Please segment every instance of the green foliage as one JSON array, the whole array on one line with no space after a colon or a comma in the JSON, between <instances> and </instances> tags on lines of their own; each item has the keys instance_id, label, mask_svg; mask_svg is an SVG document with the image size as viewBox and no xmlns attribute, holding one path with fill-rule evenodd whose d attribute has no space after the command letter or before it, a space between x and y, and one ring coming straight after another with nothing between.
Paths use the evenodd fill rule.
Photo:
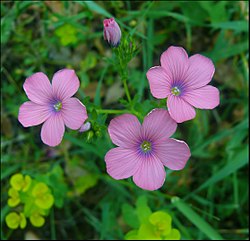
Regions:
<instances>
[{"instance_id":1,"label":"green foliage","mask_svg":"<svg viewBox=\"0 0 250 241\"><path fill-rule=\"evenodd\" d=\"M45 222L44 216L48 215L53 205L59 207L63 207L63 202L67 192L67 187L64 181L63 176L63 172L59 165L56 165L51 171L45 175L41 175L33 179L28 175L24 175L20 173L15 174L11 176L10 181L10 187L8 191L9 198L8 201L8 207L15 208L16 212L12 212L7 215L5 219L8 227L12 229L16 229L20 226L21 229L25 228L27 223L26 218L29 218L31 223L35 227L42 227Z\"/></svg>"},{"instance_id":2,"label":"green foliage","mask_svg":"<svg viewBox=\"0 0 250 241\"><path fill-rule=\"evenodd\" d=\"M67 46L68 45L77 43L78 40L76 35L77 31L77 29L73 26L69 24L66 24L56 29L55 34L60 38L60 42L63 46Z\"/></svg>"},{"instance_id":3,"label":"green foliage","mask_svg":"<svg viewBox=\"0 0 250 241\"><path fill-rule=\"evenodd\" d=\"M125 204L123 206L123 216L124 220L130 227L135 228L127 233L125 236L125 240L180 240L180 232L176 229L172 229L172 219L170 215L164 211L160 211L152 212L148 205L146 196L140 196L137 201L135 210L132 206Z\"/></svg>"},{"instance_id":4,"label":"green foliage","mask_svg":"<svg viewBox=\"0 0 250 241\"><path fill-rule=\"evenodd\" d=\"M172 202L189 220L203 232L212 240L221 240L223 239L219 233L212 228L209 224L187 205L187 204L177 197L173 197L171 200Z\"/></svg>"},{"instance_id":5,"label":"green foliage","mask_svg":"<svg viewBox=\"0 0 250 241\"><path fill-rule=\"evenodd\" d=\"M157 220L165 219L158 224L169 232L169 215L171 218L171 232L163 238L176 239L180 238L188 240L222 239L237 240L247 240L249 235L248 204L248 168L249 126L248 111L249 71L248 62L249 39L248 2L244 1L105 1L1 1L1 101L1 239L26 239L28 227L40 239L77 239L81 240L94 239L112 240L128 238L133 239L149 237L156 238ZM186 141L190 146L192 156L184 170L177 172L167 171L166 182L161 190L150 192L139 190L130 180L114 180L107 175L104 159L106 152L113 147L107 132L107 126L112 118L123 113L133 113L142 121L145 115L154 108L166 108L166 100L155 100L150 93L146 73L149 68L160 64L160 54L171 45L182 46L191 54L201 53L211 58L215 65L216 71L211 84L220 89L220 106L212 111L197 110L195 119L179 125L174 137ZM77 96L87 108L91 129L83 133L67 130L60 146L51 149L40 141L40 127L23 128L17 119L20 104L28 100L22 87L26 78L36 72L44 72L51 78L56 71L63 68L71 68L75 69L81 83ZM120 47L115 49L109 48L103 39L103 18L114 17L121 28L123 35ZM116 99L106 98L119 92L114 86L122 86L125 79L130 97L130 101L125 91L121 92ZM34 187L39 189L32 194Z\"/></svg>"}]
</instances>

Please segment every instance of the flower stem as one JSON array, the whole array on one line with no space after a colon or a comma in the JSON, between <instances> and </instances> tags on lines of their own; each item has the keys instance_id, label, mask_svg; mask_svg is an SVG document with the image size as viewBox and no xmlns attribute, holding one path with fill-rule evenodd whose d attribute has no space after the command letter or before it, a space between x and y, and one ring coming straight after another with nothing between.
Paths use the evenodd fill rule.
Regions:
<instances>
[{"instance_id":1,"label":"flower stem","mask_svg":"<svg viewBox=\"0 0 250 241\"><path fill-rule=\"evenodd\" d=\"M142 116L144 115L140 115L142 114L136 111L132 108L131 110L120 110L104 109L96 109L96 112L99 114L121 114L130 113L135 115L141 119L145 118Z\"/></svg>"},{"instance_id":2,"label":"flower stem","mask_svg":"<svg viewBox=\"0 0 250 241\"><path fill-rule=\"evenodd\" d=\"M131 99L130 94L128 88L127 81L125 77L123 80L123 83L126 95L129 102L131 102Z\"/></svg>"},{"instance_id":3,"label":"flower stem","mask_svg":"<svg viewBox=\"0 0 250 241\"><path fill-rule=\"evenodd\" d=\"M98 113L111 114L118 114L129 113L129 111L125 110L119 110L105 109L96 109L97 114Z\"/></svg>"}]
</instances>

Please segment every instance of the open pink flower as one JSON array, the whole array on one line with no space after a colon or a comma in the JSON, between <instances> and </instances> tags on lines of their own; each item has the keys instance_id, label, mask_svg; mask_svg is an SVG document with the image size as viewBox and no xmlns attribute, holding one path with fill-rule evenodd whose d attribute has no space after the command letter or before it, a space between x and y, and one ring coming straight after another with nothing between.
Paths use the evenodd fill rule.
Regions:
<instances>
[{"instance_id":1,"label":"open pink flower","mask_svg":"<svg viewBox=\"0 0 250 241\"><path fill-rule=\"evenodd\" d=\"M124 114L111 120L108 130L111 139L118 147L114 148L107 152L105 159L108 174L115 179L124 179L133 176L133 179L136 185L143 189L150 190L155 190L160 188L163 184L165 180L166 174L164 167L165 166L173 170L182 170L190 156L190 151L188 146L185 142L170 138L169 138L175 131L177 127L177 124L169 115L168 111L161 109L154 109L145 117L142 126L135 115L129 114Z\"/></svg>"},{"instance_id":2,"label":"open pink flower","mask_svg":"<svg viewBox=\"0 0 250 241\"><path fill-rule=\"evenodd\" d=\"M206 85L211 81L215 71L214 65L210 59L199 54L195 54L189 58L184 48L171 46L166 51L162 53L160 60L162 66L156 66L149 69L147 73L147 79L148 77L151 92L154 97L160 99L168 97L167 101L167 105L170 115L176 122L180 123L194 118L196 113L194 107L202 109L212 109L219 105L219 93L218 89L210 85Z\"/></svg>"},{"instance_id":3,"label":"open pink flower","mask_svg":"<svg viewBox=\"0 0 250 241\"><path fill-rule=\"evenodd\" d=\"M44 143L50 146L57 146L62 140L65 129L65 125L69 128L74 130L79 129L88 117L87 115L85 106L76 98L72 97L77 91L80 85L79 79L76 75L74 70L68 69L64 69L55 73L52 80L52 85L48 78L44 73L40 72L34 74L25 80L23 87L28 97L32 101L27 101L20 106L18 118L19 122L25 127L35 126L44 122L41 131L41 138Z\"/></svg>"},{"instance_id":4,"label":"open pink flower","mask_svg":"<svg viewBox=\"0 0 250 241\"><path fill-rule=\"evenodd\" d=\"M115 18L111 18L109 19L105 19L103 22L104 30L103 32L104 36L104 40L107 40L109 44L113 47L117 47L119 45L121 37L121 31L119 26L115 20L113 19Z\"/></svg>"}]
</instances>

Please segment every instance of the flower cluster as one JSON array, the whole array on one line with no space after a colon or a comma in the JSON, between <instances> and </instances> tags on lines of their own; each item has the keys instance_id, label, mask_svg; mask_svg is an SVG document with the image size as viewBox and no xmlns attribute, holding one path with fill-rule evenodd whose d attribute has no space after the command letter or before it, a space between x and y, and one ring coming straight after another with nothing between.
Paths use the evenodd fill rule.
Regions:
<instances>
[{"instance_id":1,"label":"flower cluster","mask_svg":"<svg viewBox=\"0 0 250 241\"><path fill-rule=\"evenodd\" d=\"M108 130L112 142L117 146L106 153L105 160L108 174L115 179L123 179L132 177L136 185L143 189L152 191L160 188L164 183L166 175L164 166L172 170L180 170L184 168L191 155L188 145L184 142L170 137L175 133L178 123L193 119L196 115L194 107L202 109L212 109L219 105L219 93L218 89L208 84L212 79L215 71L215 67L210 59L199 54L189 57L182 47L171 46L163 52L160 58L161 65L150 68L146 74L152 95L158 99L166 99L168 109L154 109L145 117L142 125L134 114L124 114L111 120ZM85 106L76 98L72 97L78 90L80 82L73 69L64 69L55 73L51 83L45 74L40 72L34 74L25 80L23 87L30 101L23 103L19 110L18 120L25 127L38 125L43 123L41 131L41 138L44 143L50 146L56 146L61 143L66 127L84 132L91 128L90 122L84 123L88 117ZM103 20L104 30L104 38L111 45L116 57L119 71L129 103L133 102L128 89L127 81L128 71L127 67L128 63L138 50L131 36L121 39L121 31L119 26L113 18ZM19 204L18 189L14 189L10 191L10 205ZM40 186L38 190L44 190L42 195L45 195L47 188ZM131 104L128 110L134 113Z\"/></svg>"},{"instance_id":2,"label":"flower cluster","mask_svg":"<svg viewBox=\"0 0 250 241\"><path fill-rule=\"evenodd\" d=\"M111 139L114 144L118 146L107 153L105 157L107 171L111 177L118 180L133 176L133 180L136 185L146 190L154 190L158 189L163 185L166 174L163 166L173 170L180 170L184 168L191 155L188 145L184 142L169 137L174 134L178 123L193 119L196 113L193 107L204 109L212 109L219 105L219 92L217 88L207 84L211 81L215 71L214 65L210 59L199 54L195 54L189 58L185 50L181 47L171 46L162 54L160 60L162 66L156 66L149 69L146 75L148 79L151 93L155 98L162 99L167 98L167 104L168 110L158 109L154 109L145 117L142 126L134 115L126 114L122 115L111 120L108 130ZM115 36L117 25L113 27L113 32ZM120 37L117 33L115 37Z\"/></svg>"},{"instance_id":3,"label":"flower cluster","mask_svg":"<svg viewBox=\"0 0 250 241\"><path fill-rule=\"evenodd\" d=\"M50 188L43 182L38 181L33 179L28 175L23 176L20 172L12 176L10 180L10 187L8 191L9 198L8 201L8 206L15 209L15 211L11 212L7 215L5 219L8 227L12 229L16 229L19 227L23 230L26 226L28 217L31 223L35 227L40 227L44 225L45 221L44 216L48 215L50 210L54 203L54 196L53 196Z\"/></svg>"}]
</instances>

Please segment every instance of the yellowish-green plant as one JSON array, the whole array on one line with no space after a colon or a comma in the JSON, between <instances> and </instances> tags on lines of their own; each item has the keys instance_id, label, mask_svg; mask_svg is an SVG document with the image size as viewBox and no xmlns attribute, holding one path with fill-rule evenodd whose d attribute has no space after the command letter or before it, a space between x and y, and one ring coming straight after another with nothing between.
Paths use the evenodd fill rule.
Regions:
<instances>
[{"instance_id":1,"label":"yellowish-green plant","mask_svg":"<svg viewBox=\"0 0 250 241\"><path fill-rule=\"evenodd\" d=\"M77 38L77 31L78 31L73 25L69 24L64 24L55 30L55 35L58 36L62 45L65 46L77 43L78 39Z\"/></svg>"},{"instance_id":2,"label":"yellowish-green plant","mask_svg":"<svg viewBox=\"0 0 250 241\"><path fill-rule=\"evenodd\" d=\"M13 212L12 212L7 215L5 221L6 219L7 226L12 229L16 229L20 226L21 229L24 229L26 227L27 223L26 218L22 212L21 213Z\"/></svg>"},{"instance_id":3,"label":"yellowish-green plant","mask_svg":"<svg viewBox=\"0 0 250 241\"><path fill-rule=\"evenodd\" d=\"M32 181L31 177L27 175L24 176L20 173L16 173L18 174L13 175L10 180L10 185L17 191L21 191L25 192L28 191L28 190L30 186Z\"/></svg>"},{"instance_id":4,"label":"yellowish-green plant","mask_svg":"<svg viewBox=\"0 0 250 241\"><path fill-rule=\"evenodd\" d=\"M12 229L16 229L20 227L22 229L26 228L27 222L28 217L31 223L35 227L40 227L44 225L46 219L43 217L48 215L50 210L54 203L54 197L50 189L46 183L32 179L29 175L25 175L18 173L12 176L10 180L10 187L8 191L9 198L8 201L8 206L15 209L15 211L10 212L5 219L7 226Z\"/></svg>"},{"instance_id":5,"label":"yellowish-green plant","mask_svg":"<svg viewBox=\"0 0 250 241\"><path fill-rule=\"evenodd\" d=\"M146 197L143 196L138 199L136 205L136 209L126 203L123 207L123 216L126 223L134 229L130 230L125 236L125 240L180 240L181 236L179 230L172 228L172 219L170 215L164 210L157 211L153 213L147 204Z\"/></svg>"}]
</instances>

